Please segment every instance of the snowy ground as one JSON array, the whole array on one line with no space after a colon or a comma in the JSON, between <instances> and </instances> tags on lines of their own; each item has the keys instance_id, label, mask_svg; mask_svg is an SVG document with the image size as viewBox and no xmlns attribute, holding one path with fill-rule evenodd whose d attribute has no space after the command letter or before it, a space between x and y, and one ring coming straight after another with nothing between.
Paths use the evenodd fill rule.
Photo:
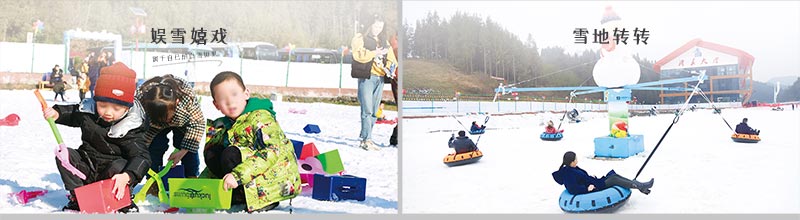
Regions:
<instances>
[{"instance_id":1,"label":"snowy ground","mask_svg":"<svg viewBox=\"0 0 800 220\"><path fill-rule=\"evenodd\" d=\"M301 196L293 200L292 209L294 213L397 213L398 170L397 165L397 148L389 146L388 141L393 129L392 125L376 125L373 131L373 140L382 147L380 151L364 151L358 147L358 137L360 126L360 107L315 103L294 103L282 102L274 104L278 120L287 137L296 140L315 143L320 152L338 149L344 164L346 174L367 178L366 202L353 201L331 202L314 200L307 196ZM0 118L12 113L18 114L21 118L20 124L14 127L0 126L0 168L0 207L0 213L47 213L59 210L67 203L66 192L63 187L63 183L56 168L53 150L57 145L47 123L42 117L40 106L31 90L0 90ZM33 200L26 205L20 204L5 195L22 190L44 190L51 192ZM80 129L59 125L58 127L67 146L75 148L80 144ZM213 106L210 97L202 97L202 107L206 118L216 118L222 116ZM305 134L302 129L306 124L318 124L322 132L318 134ZM166 209L152 203L140 205L143 213ZM289 213L289 203L286 201L281 203L278 209L266 213ZM67 93L68 102L77 102L77 92L70 89ZM298 110L307 109L307 114L293 114L288 111L293 108ZM44 90L43 94L52 106L52 92ZM387 118L395 118L398 113L386 110ZM149 196L148 202L158 201L156 197ZM136 191L143 186L144 181L137 186ZM201 170L205 167L201 162Z\"/></svg>"},{"instance_id":2,"label":"snowy ground","mask_svg":"<svg viewBox=\"0 0 800 220\"><path fill-rule=\"evenodd\" d=\"M592 175L603 176L610 168L629 178L633 178L673 119L674 114L662 114L655 117L630 117L630 134L644 134L645 151L628 159L615 161L590 159L594 154L593 138L607 134L608 121L604 113L582 113L590 119L579 123L564 123L565 137L559 142L546 142L538 139L544 128L542 121L553 119L557 124L561 114L516 115L491 117L488 123L489 130L481 138L478 146L485 155L478 163L449 168L442 163L443 156L451 152L445 143L452 133L461 127L452 117L416 119L403 119L403 213L562 213L557 203L559 195L565 188L553 180L551 173L557 170L565 151L577 152L579 165ZM617 213L800 213L800 136L800 111L771 111L767 108L723 109L723 115L733 127L744 117L748 117L751 127L762 130L760 143L754 144L734 143L730 137L732 133L719 116L706 109L686 113L672 129L638 179L643 180L656 179L651 195L644 195L634 189L633 196ZM474 121L483 122L485 115L458 116L465 125Z\"/></svg>"}]
</instances>

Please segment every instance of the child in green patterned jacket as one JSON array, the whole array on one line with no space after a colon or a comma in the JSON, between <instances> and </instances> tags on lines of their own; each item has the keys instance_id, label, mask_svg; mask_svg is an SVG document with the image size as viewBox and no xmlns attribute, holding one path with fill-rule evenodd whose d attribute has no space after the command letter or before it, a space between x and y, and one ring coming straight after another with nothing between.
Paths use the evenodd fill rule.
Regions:
<instances>
[{"instance_id":1,"label":"child in green patterned jacket","mask_svg":"<svg viewBox=\"0 0 800 220\"><path fill-rule=\"evenodd\" d=\"M301 184L294 148L278 124L269 99L251 98L240 76L233 72L221 72L214 77L210 84L210 89L214 105L225 116L215 120L214 125L216 133L205 146L204 155L207 169L202 172L200 177L219 178L223 179L225 190L233 189L232 204L245 203L249 212L270 210L276 207L280 201L291 199L300 194Z\"/></svg>"}]
</instances>

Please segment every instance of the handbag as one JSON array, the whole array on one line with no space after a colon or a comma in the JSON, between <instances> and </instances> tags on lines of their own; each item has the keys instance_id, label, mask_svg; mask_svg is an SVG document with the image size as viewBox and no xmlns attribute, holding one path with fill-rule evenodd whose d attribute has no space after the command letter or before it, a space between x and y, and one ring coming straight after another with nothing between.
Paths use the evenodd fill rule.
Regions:
<instances>
[{"instance_id":1,"label":"handbag","mask_svg":"<svg viewBox=\"0 0 800 220\"><path fill-rule=\"evenodd\" d=\"M369 78L371 74L372 64L373 66L374 61L370 60L369 62L365 63L361 63L354 60L351 64L351 76L352 78L365 79L369 79Z\"/></svg>"}]
</instances>

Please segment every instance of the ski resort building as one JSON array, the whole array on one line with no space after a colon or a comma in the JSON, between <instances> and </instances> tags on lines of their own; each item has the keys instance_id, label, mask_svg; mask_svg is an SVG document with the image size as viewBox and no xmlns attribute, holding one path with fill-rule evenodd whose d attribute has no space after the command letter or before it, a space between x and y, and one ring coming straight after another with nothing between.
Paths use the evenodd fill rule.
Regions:
<instances>
[{"instance_id":1,"label":"ski resort building","mask_svg":"<svg viewBox=\"0 0 800 220\"><path fill-rule=\"evenodd\" d=\"M747 102L752 94L752 69L754 57L747 52L734 48L698 39L694 39L655 63L654 70L659 73L662 80L694 76L704 72L708 79L699 87L715 102ZM691 92L679 91L663 91L659 95L662 103L668 104L683 103L689 96ZM663 87L675 87L692 88L696 82L663 85ZM694 96L692 102L705 102L701 96Z\"/></svg>"}]
</instances>

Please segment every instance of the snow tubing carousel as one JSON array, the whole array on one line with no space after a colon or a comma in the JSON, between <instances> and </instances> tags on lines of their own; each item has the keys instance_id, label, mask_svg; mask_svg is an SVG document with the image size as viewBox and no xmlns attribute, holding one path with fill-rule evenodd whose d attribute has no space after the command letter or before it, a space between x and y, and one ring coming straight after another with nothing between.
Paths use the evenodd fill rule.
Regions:
<instances>
[{"instance_id":1,"label":"snow tubing carousel","mask_svg":"<svg viewBox=\"0 0 800 220\"><path fill-rule=\"evenodd\" d=\"M748 134L744 134L734 133L731 137L734 142L745 143L756 143L760 141L761 140L758 135Z\"/></svg>"},{"instance_id":2,"label":"snow tubing carousel","mask_svg":"<svg viewBox=\"0 0 800 220\"><path fill-rule=\"evenodd\" d=\"M485 133L485 129L481 129L479 130L471 130L468 132L472 135L482 134Z\"/></svg>"},{"instance_id":3,"label":"snow tubing carousel","mask_svg":"<svg viewBox=\"0 0 800 220\"><path fill-rule=\"evenodd\" d=\"M540 136L541 139L547 141L557 141L562 139L563 138L563 134L561 132L555 133L549 133L543 132Z\"/></svg>"},{"instance_id":4,"label":"snow tubing carousel","mask_svg":"<svg viewBox=\"0 0 800 220\"><path fill-rule=\"evenodd\" d=\"M449 154L443 159L444 164L450 167L474 163L481 159L483 155L481 151L479 150L475 150L477 151L472 151L464 153L456 154Z\"/></svg>"},{"instance_id":5,"label":"snow tubing carousel","mask_svg":"<svg viewBox=\"0 0 800 220\"><path fill-rule=\"evenodd\" d=\"M572 195L565 189L560 196L559 201L560 208L565 212L574 213L607 213L614 212L626 203L631 194L631 190L618 186L613 186L603 190L577 195Z\"/></svg>"}]
</instances>

